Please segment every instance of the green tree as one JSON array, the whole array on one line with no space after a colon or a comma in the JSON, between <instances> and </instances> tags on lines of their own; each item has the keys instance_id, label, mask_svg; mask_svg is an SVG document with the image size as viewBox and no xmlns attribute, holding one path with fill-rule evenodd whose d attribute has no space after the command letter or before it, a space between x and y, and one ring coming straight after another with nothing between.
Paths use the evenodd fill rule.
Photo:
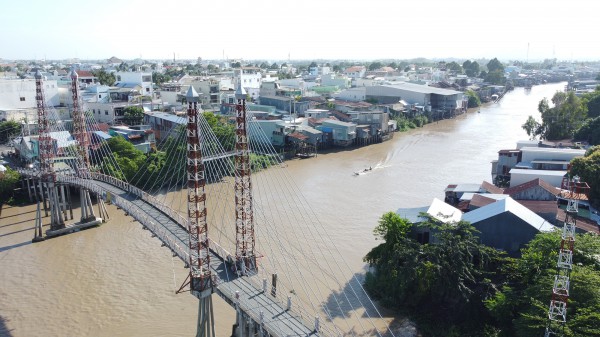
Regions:
<instances>
[{"instance_id":1,"label":"green tree","mask_svg":"<svg viewBox=\"0 0 600 337\"><path fill-rule=\"evenodd\" d=\"M142 121L144 117L144 110L142 107L138 106L129 106L125 108L124 109L124 120L130 125L139 125Z\"/></svg>"},{"instance_id":2,"label":"green tree","mask_svg":"<svg viewBox=\"0 0 600 337\"><path fill-rule=\"evenodd\" d=\"M574 158L571 162L571 175L577 175L590 186L590 197L592 202L596 205L600 205L600 146L594 146L586 152L585 156L583 157Z\"/></svg>"},{"instance_id":3,"label":"green tree","mask_svg":"<svg viewBox=\"0 0 600 337\"><path fill-rule=\"evenodd\" d=\"M502 73L504 72L504 66L496 57L488 62L486 66L488 70L488 72L493 72L498 71Z\"/></svg>"},{"instance_id":4,"label":"green tree","mask_svg":"<svg viewBox=\"0 0 600 337\"><path fill-rule=\"evenodd\" d=\"M411 225L404 219L400 220L386 212L375 231L375 235L385 241L371 250L364 259L374 268L374 272L367 273L365 284L367 291L385 305L401 308L418 321L420 329L425 335L440 336L448 336L448 330L476 337L489 321L483 300L493 293L494 285L490 279L501 260L501 254L495 250L480 244L474 228L467 222L444 224L430 217L418 226L431 229L435 237L435 244L420 244L406 235Z\"/></svg>"},{"instance_id":5,"label":"green tree","mask_svg":"<svg viewBox=\"0 0 600 337\"><path fill-rule=\"evenodd\" d=\"M279 70L280 67L279 66L277 63L273 63L272 65L271 63L270 69L275 70Z\"/></svg>"},{"instance_id":6,"label":"green tree","mask_svg":"<svg viewBox=\"0 0 600 337\"><path fill-rule=\"evenodd\" d=\"M152 75L152 80L155 84L160 85L166 82L167 82L171 81L171 76L157 72L153 72Z\"/></svg>"},{"instance_id":7,"label":"green tree","mask_svg":"<svg viewBox=\"0 0 600 337\"><path fill-rule=\"evenodd\" d=\"M115 83L116 79L113 73L107 72L106 72L104 68L99 69L101 70L92 71L92 74L97 78L100 83L100 84L105 85L111 86Z\"/></svg>"},{"instance_id":8,"label":"green tree","mask_svg":"<svg viewBox=\"0 0 600 337\"><path fill-rule=\"evenodd\" d=\"M505 83L506 79L504 76L504 72L499 70L493 70L495 71L491 71L486 74L484 80L489 83L497 85L502 85Z\"/></svg>"},{"instance_id":9,"label":"green tree","mask_svg":"<svg viewBox=\"0 0 600 337\"><path fill-rule=\"evenodd\" d=\"M527 133L527 134L530 138L530 140L534 140L539 134L540 127L541 125L534 117L530 115L527 120L522 126L522 127Z\"/></svg>"},{"instance_id":10,"label":"green tree","mask_svg":"<svg viewBox=\"0 0 600 337\"><path fill-rule=\"evenodd\" d=\"M553 283L556 272L556 263L561 240L561 230L547 233L539 233L522 252L522 256L517 259L509 259L500 271L506 279L504 284L495 295L486 300L486 306L496 321L497 328L501 331L499 336L514 336L521 337L542 335L545 328ZM600 266L595 257L600 248L600 237L588 234L577 234L575 242L575 253L573 257L573 268L570 278L570 291L565 336L600 336L600 327L597 323L600 318L600 294L597 290L600 285Z\"/></svg>"},{"instance_id":11,"label":"green tree","mask_svg":"<svg viewBox=\"0 0 600 337\"><path fill-rule=\"evenodd\" d=\"M566 94L562 92L557 92L552 99L554 107L550 108L547 99L544 98L538 105L538 111L541 113L542 121L540 129L540 134L544 139L553 140L570 139L574 134L583 124L587 117L586 107L581 99L572 92Z\"/></svg>"},{"instance_id":12,"label":"green tree","mask_svg":"<svg viewBox=\"0 0 600 337\"><path fill-rule=\"evenodd\" d=\"M462 66L456 62L454 61L451 62L446 64L446 69L450 70L450 71L458 74L462 74L463 70Z\"/></svg>"},{"instance_id":13,"label":"green tree","mask_svg":"<svg viewBox=\"0 0 600 337\"><path fill-rule=\"evenodd\" d=\"M241 68L242 64L241 66L241 62L235 62L231 64L231 67L234 68Z\"/></svg>"},{"instance_id":14,"label":"green tree","mask_svg":"<svg viewBox=\"0 0 600 337\"><path fill-rule=\"evenodd\" d=\"M0 175L0 206L3 202L10 201L13 196L14 190L17 186L20 179L20 176L18 172L11 169L7 167L3 175Z\"/></svg>"},{"instance_id":15,"label":"green tree","mask_svg":"<svg viewBox=\"0 0 600 337\"><path fill-rule=\"evenodd\" d=\"M462 66L465 72L465 74L469 77L475 77L479 75L480 73L480 69L479 65L476 61L472 61L468 60L464 62Z\"/></svg>"},{"instance_id":16,"label":"green tree","mask_svg":"<svg viewBox=\"0 0 600 337\"><path fill-rule=\"evenodd\" d=\"M369 71L373 71L379 69L383 66L381 62L371 62L373 63L369 64L368 69Z\"/></svg>"},{"instance_id":17,"label":"green tree","mask_svg":"<svg viewBox=\"0 0 600 337\"><path fill-rule=\"evenodd\" d=\"M574 140L582 141L586 141L591 145L600 145L600 116L595 118L586 120L579 129L575 132L574 136Z\"/></svg>"},{"instance_id":18,"label":"green tree","mask_svg":"<svg viewBox=\"0 0 600 337\"><path fill-rule=\"evenodd\" d=\"M477 107L481 105L481 101L477 93L471 90L467 90L465 93L468 97L468 108L472 108Z\"/></svg>"},{"instance_id":19,"label":"green tree","mask_svg":"<svg viewBox=\"0 0 600 337\"><path fill-rule=\"evenodd\" d=\"M13 137L20 134L21 130L21 126L20 124L16 122L11 120L12 121L8 121L0 122L0 144L3 143L7 142L9 140Z\"/></svg>"}]
</instances>

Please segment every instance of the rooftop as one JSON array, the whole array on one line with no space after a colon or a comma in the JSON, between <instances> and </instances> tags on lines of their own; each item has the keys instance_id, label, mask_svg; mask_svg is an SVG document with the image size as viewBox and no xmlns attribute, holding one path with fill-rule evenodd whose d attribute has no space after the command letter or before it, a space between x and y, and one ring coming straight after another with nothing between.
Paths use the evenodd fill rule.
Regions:
<instances>
[{"instance_id":1,"label":"rooftop","mask_svg":"<svg viewBox=\"0 0 600 337\"><path fill-rule=\"evenodd\" d=\"M521 204L509 197L508 197L464 214L462 220L468 221L473 224L495 216L507 212L509 212L521 219L528 224L538 230L544 232L552 231L555 227L550 223L545 220Z\"/></svg>"}]
</instances>

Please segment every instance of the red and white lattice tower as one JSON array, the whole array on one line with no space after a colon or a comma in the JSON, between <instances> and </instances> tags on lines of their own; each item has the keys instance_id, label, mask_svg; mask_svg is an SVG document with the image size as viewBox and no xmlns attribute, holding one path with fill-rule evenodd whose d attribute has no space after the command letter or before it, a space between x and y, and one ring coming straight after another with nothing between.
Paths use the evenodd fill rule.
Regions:
<instances>
[{"instance_id":1,"label":"red and white lattice tower","mask_svg":"<svg viewBox=\"0 0 600 337\"><path fill-rule=\"evenodd\" d=\"M187 167L188 189L188 222L190 257L190 274L191 290L193 294L200 298L210 295L212 291L212 284L210 267L207 218L205 186L206 182L198 123L199 114L198 109L198 105L199 95L191 85L186 96L188 102L187 117Z\"/></svg>"},{"instance_id":2,"label":"red and white lattice tower","mask_svg":"<svg viewBox=\"0 0 600 337\"><path fill-rule=\"evenodd\" d=\"M73 135L78 143L77 149L78 153L78 162L77 172L79 177L85 179L90 179L90 174L89 167L90 163L88 151L89 151L89 135L88 135L85 121L85 117L80 104L78 75L74 69L70 73L71 79L71 88L73 104L72 117L73 115ZM80 191L81 213L81 222L84 223L89 221L96 220L90 195L87 189L81 188Z\"/></svg>"},{"instance_id":3,"label":"red and white lattice tower","mask_svg":"<svg viewBox=\"0 0 600 337\"><path fill-rule=\"evenodd\" d=\"M576 226L576 217L578 213L578 200L587 199L589 191L589 187L586 182L581 182L578 176L572 178L568 177L564 177L562 183L562 189L568 202L565 212L565 217L562 230L562 237L557 264L557 273L554 281L551 300L548 313L548 319L545 332L545 337L563 336L564 332L564 328L567 320L567 308L569 296L570 280L570 275L573 265L573 252L575 240Z\"/></svg>"},{"instance_id":4,"label":"red and white lattice tower","mask_svg":"<svg viewBox=\"0 0 600 337\"><path fill-rule=\"evenodd\" d=\"M236 224L236 261L238 272L244 275L257 271L255 248L255 241L251 178L251 171L247 130L246 101L246 92L239 83L235 93L237 101L236 110L236 121L235 168L235 202Z\"/></svg>"},{"instance_id":5,"label":"red and white lattice tower","mask_svg":"<svg viewBox=\"0 0 600 337\"><path fill-rule=\"evenodd\" d=\"M58 190L56 184L56 175L54 169L54 144L53 140L50 136L50 127L45 100L43 85L43 79L41 74L38 69L35 75L36 87L36 96L38 120L39 140L39 149L40 175L42 183L46 186L51 218L50 230L55 230L65 228L65 223L61 210Z\"/></svg>"},{"instance_id":6,"label":"red and white lattice tower","mask_svg":"<svg viewBox=\"0 0 600 337\"><path fill-rule=\"evenodd\" d=\"M213 307L212 303L213 281L211 277L208 233L205 186L206 182L205 173L205 168L203 163L199 124L199 114L198 107L199 95L191 85L186 96L188 102L187 117L187 158L188 196L188 220L189 242L189 267L190 273L188 277L191 293L199 299L199 310L197 326L197 337L215 337Z\"/></svg>"}]
</instances>

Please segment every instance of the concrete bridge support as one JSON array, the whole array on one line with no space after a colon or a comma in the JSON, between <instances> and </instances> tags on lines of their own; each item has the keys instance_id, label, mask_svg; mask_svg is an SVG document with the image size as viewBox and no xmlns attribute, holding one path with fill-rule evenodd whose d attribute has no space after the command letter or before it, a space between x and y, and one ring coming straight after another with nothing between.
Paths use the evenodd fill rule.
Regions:
<instances>
[{"instance_id":1,"label":"concrete bridge support","mask_svg":"<svg viewBox=\"0 0 600 337\"><path fill-rule=\"evenodd\" d=\"M214 321L214 314L212 302L212 295L210 295L199 299L199 306L198 321L197 332L196 337L215 337Z\"/></svg>"}]
</instances>

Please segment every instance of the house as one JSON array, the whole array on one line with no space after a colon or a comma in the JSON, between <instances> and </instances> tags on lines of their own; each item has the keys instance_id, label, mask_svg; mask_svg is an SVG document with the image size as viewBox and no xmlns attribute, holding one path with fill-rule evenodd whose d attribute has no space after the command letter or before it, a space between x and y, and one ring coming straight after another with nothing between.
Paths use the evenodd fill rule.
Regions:
<instances>
[{"instance_id":1,"label":"house","mask_svg":"<svg viewBox=\"0 0 600 337\"><path fill-rule=\"evenodd\" d=\"M15 142L15 151L22 161L26 163L32 163L39 160L39 136L25 136ZM48 136L53 140L53 151L55 156L61 156L66 155L71 156L76 155L73 153L69 153L68 148L72 146L76 146L77 142L68 131L48 132Z\"/></svg>"},{"instance_id":2,"label":"house","mask_svg":"<svg viewBox=\"0 0 600 337\"><path fill-rule=\"evenodd\" d=\"M273 96L261 95L259 99L261 105L265 105L272 106L281 111L286 111L291 114L297 114L302 115L309 107L309 101L296 101L295 98L282 96Z\"/></svg>"},{"instance_id":3,"label":"house","mask_svg":"<svg viewBox=\"0 0 600 337\"><path fill-rule=\"evenodd\" d=\"M115 82L114 86L124 88L135 88L139 86L139 94L146 96L154 97L154 91L152 81L152 72L115 72L116 84Z\"/></svg>"},{"instance_id":4,"label":"house","mask_svg":"<svg viewBox=\"0 0 600 337\"><path fill-rule=\"evenodd\" d=\"M527 200L550 201L555 201L561 190L558 187L554 186L539 178L537 178L528 182L505 189L502 193L509 195L516 200Z\"/></svg>"},{"instance_id":5,"label":"house","mask_svg":"<svg viewBox=\"0 0 600 337\"><path fill-rule=\"evenodd\" d=\"M346 68L344 71L344 75L345 75L352 79L356 79L364 77L366 73L366 67L364 66L351 66L353 67Z\"/></svg>"},{"instance_id":6,"label":"house","mask_svg":"<svg viewBox=\"0 0 600 337\"><path fill-rule=\"evenodd\" d=\"M261 87L262 79L261 69L256 67L242 67L234 70L234 74L235 82L234 84L236 87L239 82L245 90L248 91L248 88L255 88L257 89Z\"/></svg>"},{"instance_id":7,"label":"house","mask_svg":"<svg viewBox=\"0 0 600 337\"><path fill-rule=\"evenodd\" d=\"M531 241L538 232L548 232L556 229L553 225L524 206L508 196L507 198L494 202L466 213L462 216L462 220L470 222L480 233L478 235L482 243L491 247L503 250L512 256L518 256L521 248Z\"/></svg>"},{"instance_id":8,"label":"house","mask_svg":"<svg viewBox=\"0 0 600 337\"><path fill-rule=\"evenodd\" d=\"M144 123L150 126L153 131L154 129L155 139L160 140L164 139L170 136L176 138L181 129L177 126L185 126L187 123L187 116L180 116L173 114L161 112L154 112L150 113L144 113Z\"/></svg>"},{"instance_id":9,"label":"house","mask_svg":"<svg viewBox=\"0 0 600 337\"><path fill-rule=\"evenodd\" d=\"M279 119L280 120L254 120L253 123L258 126L258 129L262 131L266 137L267 140L274 146L280 147L285 145L286 138L292 131L286 124L284 121ZM260 140L265 138L261 137L257 137L259 141Z\"/></svg>"},{"instance_id":10,"label":"house","mask_svg":"<svg viewBox=\"0 0 600 337\"><path fill-rule=\"evenodd\" d=\"M84 70L76 70L76 72L78 76L78 81L81 86L84 87L91 85L92 85L98 82L97 78L92 72Z\"/></svg>"},{"instance_id":11,"label":"house","mask_svg":"<svg viewBox=\"0 0 600 337\"><path fill-rule=\"evenodd\" d=\"M328 73L330 74L324 74L321 78L321 86L328 87L335 87L339 89L345 89L350 87L351 83L351 79L350 79L346 76L341 75L337 75L333 73Z\"/></svg>"},{"instance_id":12,"label":"house","mask_svg":"<svg viewBox=\"0 0 600 337\"><path fill-rule=\"evenodd\" d=\"M135 148L145 153L149 152L153 149L155 149L155 136L153 131L149 125L127 126L113 126L109 128L109 135L113 136L120 136L122 137L134 145Z\"/></svg>"},{"instance_id":13,"label":"house","mask_svg":"<svg viewBox=\"0 0 600 337\"><path fill-rule=\"evenodd\" d=\"M356 137L356 124L352 123L349 123L331 119L326 119L316 128L319 130L330 135L327 139L330 140L333 145L345 147L351 145Z\"/></svg>"}]
</instances>

